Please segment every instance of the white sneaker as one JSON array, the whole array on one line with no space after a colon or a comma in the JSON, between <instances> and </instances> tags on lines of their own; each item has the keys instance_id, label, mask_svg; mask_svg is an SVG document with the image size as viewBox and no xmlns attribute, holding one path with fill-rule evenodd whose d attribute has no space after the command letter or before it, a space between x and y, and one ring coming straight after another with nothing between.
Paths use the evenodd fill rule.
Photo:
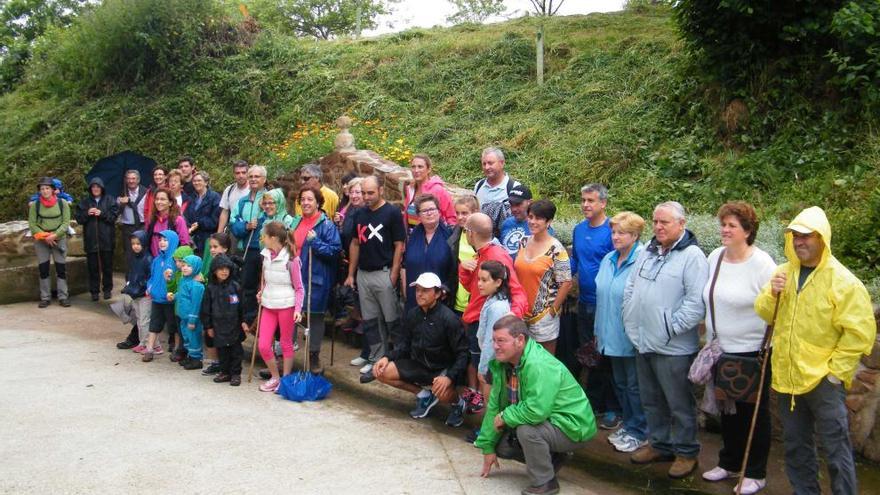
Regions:
<instances>
[{"instance_id":1,"label":"white sneaker","mask_svg":"<svg viewBox=\"0 0 880 495\"><path fill-rule=\"evenodd\" d=\"M358 373L363 374L367 373L371 371L373 367L372 363L366 362L368 363L361 368L360 369Z\"/></svg>"},{"instance_id":2,"label":"white sneaker","mask_svg":"<svg viewBox=\"0 0 880 495\"><path fill-rule=\"evenodd\" d=\"M363 366L368 363L368 360L358 356L350 361L350 365L355 366Z\"/></svg>"},{"instance_id":3,"label":"white sneaker","mask_svg":"<svg viewBox=\"0 0 880 495\"><path fill-rule=\"evenodd\" d=\"M615 442L614 446L617 451L625 453L630 453L648 445L648 440L640 440L630 435L627 434L616 443Z\"/></svg>"},{"instance_id":4,"label":"white sneaker","mask_svg":"<svg viewBox=\"0 0 880 495\"><path fill-rule=\"evenodd\" d=\"M626 434L625 428L621 428L611 433L607 438L608 442L614 445L622 439Z\"/></svg>"},{"instance_id":5,"label":"white sneaker","mask_svg":"<svg viewBox=\"0 0 880 495\"><path fill-rule=\"evenodd\" d=\"M730 472L719 466L716 467L702 474L702 478L707 481L719 481L735 476L736 473Z\"/></svg>"},{"instance_id":6,"label":"white sneaker","mask_svg":"<svg viewBox=\"0 0 880 495\"><path fill-rule=\"evenodd\" d=\"M766 479L754 479L745 477L741 482L742 486L740 493L743 495L751 495L756 493L762 489L766 486ZM733 492L736 493L737 489L735 486Z\"/></svg>"}]
</instances>

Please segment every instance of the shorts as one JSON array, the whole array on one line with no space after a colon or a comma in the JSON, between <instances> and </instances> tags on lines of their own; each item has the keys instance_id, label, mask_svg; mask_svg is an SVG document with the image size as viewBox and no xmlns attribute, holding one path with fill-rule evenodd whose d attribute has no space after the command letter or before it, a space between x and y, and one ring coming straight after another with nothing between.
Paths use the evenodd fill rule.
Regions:
<instances>
[{"instance_id":1,"label":"shorts","mask_svg":"<svg viewBox=\"0 0 880 495\"><path fill-rule=\"evenodd\" d=\"M533 323L527 323L527 325L529 336L537 342L546 342L555 340L558 338L560 329L560 320L559 315L551 316L549 309L539 320Z\"/></svg>"},{"instance_id":2,"label":"shorts","mask_svg":"<svg viewBox=\"0 0 880 495\"><path fill-rule=\"evenodd\" d=\"M151 306L151 313L149 329L150 333L161 333L163 329L168 329L169 336L177 331L178 327L173 304L160 304L152 301Z\"/></svg>"},{"instance_id":3,"label":"shorts","mask_svg":"<svg viewBox=\"0 0 880 495\"><path fill-rule=\"evenodd\" d=\"M442 370L435 371L428 368L421 363L412 359L405 358L393 361L397 369L401 381L420 386L432 386L434 378L441 375Z\"/></svg>"},{"instance_id":4,"label":"shorts","mask_svg":"<svg viewBox=\"0 0 880 495\"><path fill-rule=\"evenodd\" d=\"M477 334L479 326L479 321L464 325L466 325L466 334L468 342L468 348L471 358L471 363L476 367L480 361L481 351Z\"/></svg>"}]
</instances>

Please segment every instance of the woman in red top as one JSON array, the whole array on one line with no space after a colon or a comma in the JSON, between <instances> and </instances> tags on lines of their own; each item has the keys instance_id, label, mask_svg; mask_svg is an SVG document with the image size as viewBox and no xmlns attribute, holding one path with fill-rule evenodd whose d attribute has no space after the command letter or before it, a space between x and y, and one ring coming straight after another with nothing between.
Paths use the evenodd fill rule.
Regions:
<instances>
[{"instance_id":1,"label":"woman in red top","mask_svg":"<svg viewBox=\"0 0 880 495\"><path fill-rule=\"evenodd\" d=\"M143 217L144 221L150 220L154 201L155 193L160 189L167 187L167 176L168 170L164 166L158 165L154 167L152 172L153 184L149 187L145 197L144 206L144 213Z\"/></svg>"}]
</instances>

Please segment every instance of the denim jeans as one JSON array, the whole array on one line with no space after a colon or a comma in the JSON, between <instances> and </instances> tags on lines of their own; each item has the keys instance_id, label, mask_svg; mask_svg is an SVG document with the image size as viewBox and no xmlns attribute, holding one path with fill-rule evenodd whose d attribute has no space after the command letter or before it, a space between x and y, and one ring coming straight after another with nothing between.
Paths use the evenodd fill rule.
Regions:
<instances>
[{"instance_id":1,"label":"denim jeans","mask_svg":"<svg viewBox=\"0 0 880 495\"><path fill-rule=\"evenodd\" d=\"M622 408L623 421L624 429L631 435L641 441L645 440L647 433L647 423L640 396L636 361L636 357L610 357L613 374L613 380L617 396Z\"/></svg>"},{"instance_id":2,"label":"denim jeans","mask_svg":"<svg viewBox=\"0 0 880 495\"><path fill-rule=\"evenodd\" d=\"M696 401L691 383L688 379L688 372L695 355L670 356L653 353L637 354L636 362L641 401L646 415L650 442L654 450L665 455L674 455L687 458L695 458L699 454L700 446L697 437Z\"/></svg>"}]
</instances>

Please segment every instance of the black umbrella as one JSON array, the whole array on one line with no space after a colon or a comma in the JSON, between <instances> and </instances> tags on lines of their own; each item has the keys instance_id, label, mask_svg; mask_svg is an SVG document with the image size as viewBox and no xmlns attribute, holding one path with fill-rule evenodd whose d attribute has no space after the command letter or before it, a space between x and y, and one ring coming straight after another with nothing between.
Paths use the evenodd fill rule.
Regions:
<instances>
[{"instance_id":1,"label":"black umbrella","mask_svg":"<svg viewBox=\"0 0 880 495\"><path fill-rule=\"evenodd\" d=\"M105 193L116 198L122 193L124 185L124 173L129 170L136 170L140 173L142 186L152 184L152 171L157 163L152 159L131 151L124 151L117 154L99 159L86 175L86 185L94 177L101 178L105 186Z\"/></svg>"}]
</instances>

